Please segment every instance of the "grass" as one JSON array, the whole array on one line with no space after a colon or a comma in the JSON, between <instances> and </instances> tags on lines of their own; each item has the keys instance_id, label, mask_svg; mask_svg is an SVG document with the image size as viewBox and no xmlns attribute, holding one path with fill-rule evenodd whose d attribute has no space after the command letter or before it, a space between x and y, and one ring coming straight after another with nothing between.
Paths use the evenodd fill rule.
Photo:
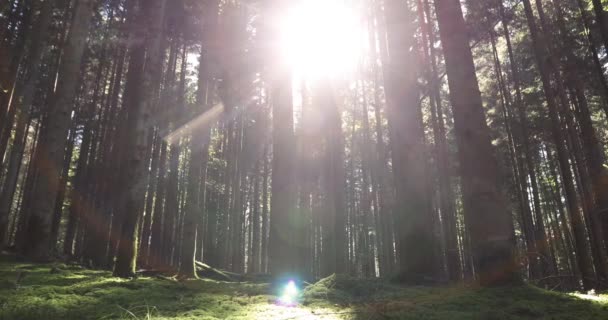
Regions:
<instances>
[{"instance_id":1,"label":"grass","mask_svg":"<svg viewBox=\"0 0 608 320\"><path fill-rule=\"evenodd\" d=\"M402 287L377 280L357 280L344 276L332 276L306 288L302 293L301 304L295 308L276 305L270 286L266 284L244 283L231 283L208 280L195 280L179 282L160 278L142 277L131 281L112 277L109 272L84 269L80 267L61 264L35 264L23 263L4 256L0 258L0 320L57 319L63 320L78 319L308 319L481 319L485 320L514 319L608 319L608 296L594 296L555 293L527 286L489 289L478 289L467 287Z\"/></svg>"}]
</instances>

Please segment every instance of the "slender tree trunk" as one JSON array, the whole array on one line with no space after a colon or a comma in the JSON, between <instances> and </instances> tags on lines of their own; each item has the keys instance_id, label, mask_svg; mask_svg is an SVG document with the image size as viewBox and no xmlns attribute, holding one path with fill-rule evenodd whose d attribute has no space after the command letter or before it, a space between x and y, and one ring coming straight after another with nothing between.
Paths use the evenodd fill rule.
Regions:
<instances>
[{"instance_id":1,"label":"slender tree trunk","mask_svg":"<svg viewBox=\"0 0 608 320\"><path fill-rule=\"evenodd\" d=\"M584 288L590 288L592 284L588 281L593 278L592 271L591 262L588 256L588 251L583 220L579 209L578 202L567 153L563 142L565 142L558 113L559 113L558 106L554 96L555 93L551 85L551 69L550 61L548 61L548 48L545 40L539 33L529 0L523 0L525 12L530 33L532 37L535 54L548 106L552 133L557 152L557 156L561 172L569 210L570 220L574 234L576 249L576 255L583 278L583 284ZM561 78L555 81L560 82Z\"/></svg>"},{"instance_id":2,"label":"slender tree trunk","mask_svg":"<svg viewBox=\"0 0 608 320\"><path fill-rule=\"evenodd\" d=\"M521 142L519 154L524 154L524 159L532 190L534 209L536 216L542 218L543 212L541 209L539 194L538 179L533 161L534 157L534 152L530 145L530 141L528 125L528 120L525 113L525 107L523 101L521 89L520 72L513 51L509 29L502 2L499 2L499 12L503 28L503 32L506 42L508 51L508 55L511 68L511 76L516 94L515 97L515 106L518 119L516 130L518 132ZM544 229L542 223L537 223L538 232L536 234L538 243L541 247L541 259L545 259L547 242L544 233L540 231ZM541 260L541 266L546 270L546 266Z\"/></svg>"},{"instance_id":3,"label":"slender tree trunk","mask_svg":"<svg viewBox=\"0 0 608 320\"><path fill-rule=\"evenodd\" d=\"M188 191L184 216L183 238L181 249L181 257L178 274L179 277L188 278L197 278L195 264L196 244L198 223L200 223L200 202L201 172L203 165L202 163L207 161L206 153L204 147L208 145L200 139L204 139L197 130L192 135L190 143L191 147L191 154L190 159L187 185Z\"/></svg>"},{"instance_id":4,"label":"slender tree trunk","mask_svg":"<svg viewBox=\"0 0 608 320\"><path fill-rule=\"evenodd\" d=\"M64 205L67 188L67 184L69 179L69 173L71 165L74 148L75 140L75 128L72 128L68 142L67 150L65 154L59 189L56 198L53 218L51 232L51 242L53 245L53 254L57 251L56 245L58 238L59 228L62 218L64 209Z\"/></svg>"},{"instance_id":5,"label":"slender tree trunk","mask_svg":"<svg viewBox=\"0 0 608 320\"><path fill-rule=\"evenodd\" d=\"M249 273L260 273L260 244L261 244L260 227L260 160L256 160L253 173L253 196L251 214L252 233L251 244L252 242L250 258L250 266Z\"/></svg>"},{"instance_id":6,"label":"slender tree trunk","mask_svg":"<svg viewBox=\"0 0 608 320\"><path fill-rule=\"evenodd\" d=\"M203 261L212 266L217 266L218 257L217 256L217 237L218 221L220 212L219 207L220 201L220 197L217 191L217 185L219 184L220 174L217 169L212 170L208 167L208 179L214 181L214 185L206 190L206 200L204 209L206 213L207 221L205 232L203 236Z\"/></svg>"},{"instance_id":7,"label":"slender tree trunk","mask_svg":"<svg viewBox=\"0 0 608 320\"><path fill-rule=\"evenodd\" d=\"M154 137L153 150L149 176L144 217L139 248L140 256L139 255L140 261L144 264L148 263L147 262L152 221L152 214L154 210L153 205L154 207L155 202L154 200L156 196L155 192L157 189L159 171L158 170L162 143L162 139L154 132Z\"/></svg>"},{"instance_id":8,"label":"slender tree trunk","mask_svg":"<svg viewBox=\"0 0 608 320\"><path fill-rule=\"evenodd\" d=\"M576 43L566 28L563 10L558 4L555 8L558 29L562 35L563 41L561 52L565 59L564 66L567 84L571 85L573 92L573 97L576 107L576 115L579 125L582 144L579 143L578 134L570 111L566 116L569 121L568 129L571 133L572 145L578 160L579 175L583 181L580 186L584 193L583 200L588 212L586 216L588 221L592 252L594 256L595 272L603 282L608 275L608 264L604 242L608 240L608 198L608 171L604 166L605 160L604 151L593 126L590 112L584 88L584 80L580 76L578 71L581 66L581 63L572 50Z\"/></svg>"},{"instance_id":9,"label":"slender tree trunk","mask_svg":"<svg viewBox=\"0 0 608 320\"><path fill-rule=\"evenodd\" d=\"M262 195L262 220L261 239L262 237L261 246L261 262L262 266L261 268L263 272L269 272L268 255L268 235L270 226L269 225L269 194L268 185L269 187L268 179L270 175L270 167L268 159L269 153L269 144L265 143L264 147L263 156L263 164Z\"/></svg>"},{"instance_id":10,"label":"slender tree trunk","mask_svg":"<svg viewBox=\"0 0 608 320\"><path fill-rule=\"evenodd\" d=\"M209 153L209 136L211 132L210 128L212 124L210 120L199 124L200 127L194 128L190 138L190 148L191 150L187 186L188 191L185 210L183 240L180 266L178 274L182 277L191 278L197 278L195 264L196 247L197 239L203 238L202 234L197 234L198 224L202 222L202 216L201 212L204 207L204 200L201 196L201 192L200 188L205 188L206 183L205 178L205 174ZM207 104L207 85L208 83L206 71L207 66L202 53L199 65L199 76L197 98L198 105L202 107L202 111L201 115L213 119L212 115L207 112L211 110ZM185 64L185 49L182 58L182 63ZM211 15L215 16L215 12ZM185 72L184 68L181 72Z\"/></svg>"},{"instance_id":11,"label":"slender tree trunk","mask_svg":"<svg viewBox=\"0 0 608 320\"><path fill-rule=\"evenodd\" d=\"M346 229L347 221L347 213L345 189L347 188L344 164L344 146L341 113L338 106L333 85L329 79L324 79L315 90L317 97L317 102L325 113L326 144L325 149L325 172L324 177L326 185L326 206L328 211L324 218L323 231L323 259L325 267L324 275L347 272L348 246Z\"/></svg>"},{"instance_id":12,"label":"slender tree trunk","mask_svg":"<svg viewBox=\"0 0 608 320\"><path fill-rule=\"evenodd\" d=\"M541 268L541 260L544 260L548 246L546 245L544 228L535 227L533 217L533 213L529 206L530 201L529 197L526 174L521 146L521 135L515 135L512 129L513 119L511 115L512 98L506 86L502 73L502 66L498 54L495 35L493 30L489 27L490 37L492 48L495 72L496 74L501 96L501 109L503 116L506 131L507 141L507 148L509 152L509 159L512 164L512 177L513 175L515 193L518 199L521 218L521 225L526 245L529 268L529 274L530 278L539 278L544 276L548 270L544 264ZM542 218L541 212L537 210L536 217ZM545 249L542 255L539 249L539 247Z\"/></svg>"},{"instance_id":13,"label":"slender tree trunk","mask_svg":"<svg viewBox=\"0 0 608 320\"><path fill-rule=\"evenodd\" d=\"M0 194L0 247L6 245L9 215L13 204L14 196L16 192L17 182L22 163L31 117L29 112L19 113L17 120L17 123L13 145L8 162L8 168L6 177L4 181L4 185Z\"/></svg>"},{"instance_id":14,"label":"slender tree trunk","mask_svg":"<svg viewBox=\"0 0 608 320\"><path fill-rule=\"evenodd\" d=\"M85 127L80 148L79 157L77 162L76 171L73 181L73 185L70 192L70 203L68 219L64 242L64 254L71 256L77 228L80 223L81 227L86 221L84 218L85 213L86 179L86 175L87 167L90 163L90 159L92 140L92 131L89 123Z\"/></svg>"},{"instance_id":15,"label":"slender tree trunk","mask_svg":"<svg viewBox=\"0 0 608 320\"><path fill-rule=\"evenodd\" d=\"M38 122L32 145L32 150L31 150L26 174L25 183L21 190L19 210L18 217L19 215L19 221L15 233L15 244L18 250L22 247L26 240L27 233L26 233L29 214L29 209L31 206L31 191L37 180L37 173L34 167L34 162L37 142L41 131L42 124Z\"/></svg>"},{"instance_id":16,"label":"slender tree trunk","mask_svg":"<svg viewBox=\"0 0 608 320\"><path fill-rule=\"evenodd\" d=\"M166 190L166 171L165 173L167 158L167 145L165 141L161 141L160 145L159 174L157 182L153 212L151 219L150 245L148 251L143 253L148 255L147 256L145 263L153 268L158 268L162 266L162 250L161 252L163 235L164 205Z\"/></svg>"}]
</instances>

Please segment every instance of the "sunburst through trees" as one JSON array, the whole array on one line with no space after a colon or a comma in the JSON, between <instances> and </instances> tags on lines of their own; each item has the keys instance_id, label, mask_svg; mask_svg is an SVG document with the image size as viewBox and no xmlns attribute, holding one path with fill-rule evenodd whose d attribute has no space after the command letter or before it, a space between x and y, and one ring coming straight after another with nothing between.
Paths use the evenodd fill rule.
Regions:
<instances>
[{"instance_id":1,"label":"sunburst through trees","mask_svg":"<svg viewBox=\"0 0 608 320\"><path fill-rule=\"evenodd\" d=\"M90 267L112 270L119 277L133 277L140 268L191 278L221 269L237 274L269 274L285 290L284 303L291 304L299 289L291 279L310 281L336 273L365 277L387 277L408 284L476 282L487 286L525 282L566 290L605 288L608 280L608 175L605 158L608 108L608 87L605 70L608 33L602 1L572 0L517 1L503 0L315 0L305 1L149 0L6 0L0 7L0 245L35 261L74 260Z\"/></svg>"}]
</instances>

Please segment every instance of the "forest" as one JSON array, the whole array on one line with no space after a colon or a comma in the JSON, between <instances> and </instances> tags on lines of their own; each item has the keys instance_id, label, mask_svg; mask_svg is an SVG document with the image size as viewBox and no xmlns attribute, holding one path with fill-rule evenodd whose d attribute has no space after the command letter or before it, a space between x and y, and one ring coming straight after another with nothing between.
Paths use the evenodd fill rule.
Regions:
<instances>
[{"instance_id":1,"label":"forest","mask_svg":"<svg viewBox=\"0 0 608 320\"><path fill-rule=\"evenodd\" d=\"M0 320L62 319L608 319L608 0L1 0L0 13Z\"/></svg>"}]
</instances>

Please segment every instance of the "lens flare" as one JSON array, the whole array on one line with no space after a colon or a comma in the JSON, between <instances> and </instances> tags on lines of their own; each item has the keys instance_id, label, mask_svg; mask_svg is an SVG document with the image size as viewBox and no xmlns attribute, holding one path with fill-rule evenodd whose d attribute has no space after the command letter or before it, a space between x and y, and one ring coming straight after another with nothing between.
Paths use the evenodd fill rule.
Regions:
<instances>
[{"instance_id":1,"label":"lens flare","mask_svg":"<svg viewBox=\"0 0 608 320\"><path fill-rule=\"evenodd\" d=\"M285 286L281 295L279 299L279 301L282 305L291 306L296 304L296 302L299 291L295 283L295 281L291 280L290 280L286 286Z\"/></svg>"}]
</instances>

